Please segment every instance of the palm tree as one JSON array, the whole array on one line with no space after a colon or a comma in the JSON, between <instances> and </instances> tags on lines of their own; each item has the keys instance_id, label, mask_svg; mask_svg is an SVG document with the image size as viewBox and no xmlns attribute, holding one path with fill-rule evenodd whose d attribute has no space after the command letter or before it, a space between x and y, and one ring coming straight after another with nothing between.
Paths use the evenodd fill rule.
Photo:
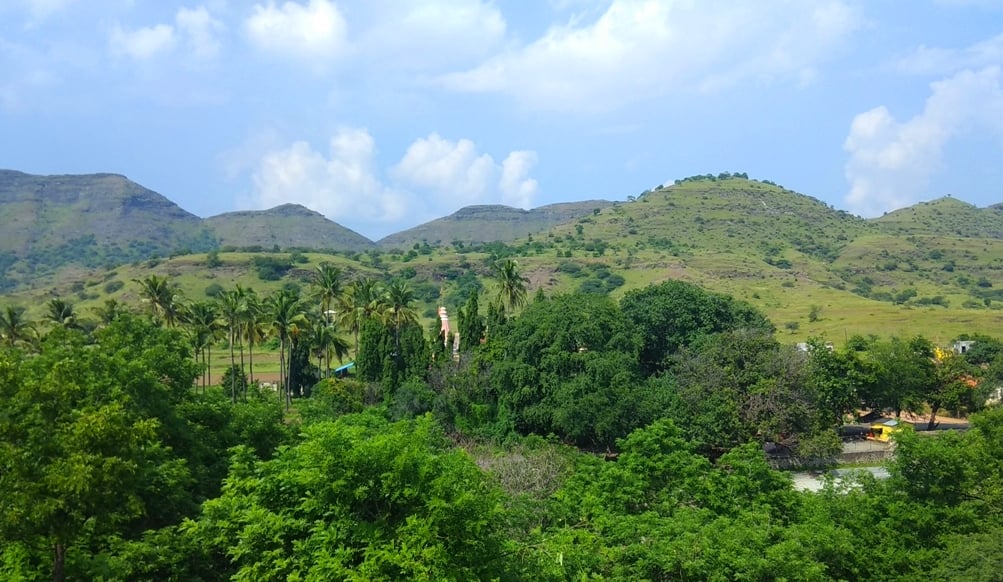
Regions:
<instances>
[{"instance_id":1,"label":"palm tree","mask_svg":"<svg viewBox=\"0 0 1003 582\"><path fill-rule=\"evenodd\" d=\"M291 407L291 392L288 385L289 376L286 364L286 355L291 339L307 321L303 312L303 308L297 293L282 289L270 296L267 301L268 309L268 326L278 338L280 343L280 396L284 396L286 408Z\"/></svg>"},{"instance_id":2,"label":"palm tree","mask_svg":"<svg viewBox=\"0 0 1003 582\"><path fill-rule=\"evenodd\" d=\"M50 299L47 305L47 313L45 317L48 321L56 326L68 328L77 328L76 315L72 304L58 297Z\"/></svg>"},{"instance_id":3,"label":"palm tree","mask_svg":"<svg viewBox=\"0 0 1003 582\"><path fill-rule=\"evenodd\" d=\"M0 338L6 346L13 348L18 344L30 340L35 326L23 316L26 309L8 305L0 313Z\"/></svg>"},{"instance_id":4,"label":"palm tree","mask_svg":"<svg viewBox=\"0 0 1003 582\"><path fill-rule=\"evenodd\" d=\"M246 290L245 300L246 308L244 313L243 324L241 330L242 337L247 341L248 347L249 378L252 383L254 382L253 361L253 347L257 344L259 344L265 340L266 331L263 327L262 322L264 307L257 293L252 289Z\"/></svg>"},{"instance_id":5,"label":"palm tree","mask_svg":"<svg viewBox=\"0 0 1003 582\"><path fill-rule=\"evenodd\" d=\"M174 327L178 320L180 311L179 293L175 285L171 284L167 277L160 277L154 274L140 280L134 280L140 284L140 294L144 302L148 303L152 316L168 327Z\"/></svg>"},{"instance_id":6,"label":"palm tree","mask_svg":"<svg viewBox=\"0 0 1003 582\"><path fill-rule=\"evenodd\" d=\"M231 370L236 366L234 349L242 323L245 304L242 289L238 285L236 289L224 292L219 296L220 316L228 331L228 340L230 356ZM231 396L232 402L236 403L237 399L236 386L236 375L231 373Z\"/></svg>"},{"instance_id":7,"label":"palm tree","mask_svg":"<svg viewBox=\"0 0 1003 582\"><path fill-rule=\"evenodd\" d=\"M405 281L395 280L388 285L384 294L385 302L384 321L394 329L395 339L395 357L401 358L400 337L400 330L405 324L417 322L418 318L417 313L411 306L415 298L414 293Z\"/></svg>"},{"instance_id":8,"label":"palm tree","mask_svg":"<svg viewBox=\"0 0 1003 582\"><path fill-rule=\"evenodd\" d=\"M325 370L325 378L330 377L331 373L331 363L332 357L337 357L340 363L349 352L349 345L341 336L335 326L327 324L323 319L318 319L312 322L310 337L311 354L318 358L318 367Z\"/></svg>"},{"instance_id":9,"label":"palm tree","mask_svg":"<svg viewBox=\"0 0 1003 582\"><path fill-rule=\"evenodd\" d=\"M493 269L493 275L499 284L499 301L503 303L507 302L510 309L514 310L525 303L527 295L526 284L530 281L520 273L517 262L511 259L505 259L495 263Z\"/></svg>"},{"instance_id":10,"label":"palm tree","mask_svg":"<svg viewBox=\"0 0 1003 582\"><path fill-rule=\"evenodd\" d=\"M315 297L320 300L320 313L325 322L330 323L331 307L338 302L344 293L344 288L341 269L325 262L318 266L312 276L311 283Z\"/></svg>"},{"instance_id":11,"label":"palm tree","mask_svg":"<svg viewBox=\"0 0 1003 582\"><path fill-rule=\"evenodd\" d=\"M362 278L352 282L346 294L342 297L338 320L339 325L344 329L352 333L354 337L355 348L356 357L359 349L359 335L364 323L380 311L380 306L382 298L377 282L369 278Z\"/></svg>"},{"instance_id":12,"label":"palm tree","mask_svg":"<svg viewBox=\"0 0 1003 582\"><path fill-rule=\"evenodd\" d=\"M200 357L203 365L202 384L203 393L207 387L211 363L211 346L221 327L221 323L216 305L210 302L204 301L191 304L187 309L186 322L189 326L190 338L196 354L196 360Z\"/></svg>"}]
</instances>

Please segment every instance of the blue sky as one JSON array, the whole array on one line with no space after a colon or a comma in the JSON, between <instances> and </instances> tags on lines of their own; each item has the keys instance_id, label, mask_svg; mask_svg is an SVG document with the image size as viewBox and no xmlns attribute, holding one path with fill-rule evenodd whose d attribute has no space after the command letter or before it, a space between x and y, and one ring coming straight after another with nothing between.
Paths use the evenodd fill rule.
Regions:
<instances>
[{"instance_id":1,"label":"blue sky","mask_svg":"<svg viewBox=\"0 0 1003 582\"><path fill-rule=\"evenodd\" d=\"M523 207L594 198L621 200L664 182L694 174L740 171L819 198L836 207L865 217L949 194L980 206L1003 202L1003 8L1001 0L536 0L190 0L0 0L0 167L41 174L119 172L201 216L296 201L374 239L475 203L500 203Z\"/></svg>"}]
</instances>

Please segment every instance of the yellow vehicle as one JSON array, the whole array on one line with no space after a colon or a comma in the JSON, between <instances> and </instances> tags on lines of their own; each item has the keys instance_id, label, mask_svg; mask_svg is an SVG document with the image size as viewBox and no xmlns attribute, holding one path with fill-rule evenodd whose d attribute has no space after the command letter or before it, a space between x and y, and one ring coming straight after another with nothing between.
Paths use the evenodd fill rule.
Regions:
<instances>
[{"instance_id":1,"label":"yellow vehicle","mask_svg":"<svg viewBox=\"0 0 1003 582\"><path fill-rule=\"evenodd\" d=\"M870 440L874 440L882 442L889 442L892 434L903 429L898 420L891 419L871 424L868 434L866 438Z\"/></svg>"}]
</instances>

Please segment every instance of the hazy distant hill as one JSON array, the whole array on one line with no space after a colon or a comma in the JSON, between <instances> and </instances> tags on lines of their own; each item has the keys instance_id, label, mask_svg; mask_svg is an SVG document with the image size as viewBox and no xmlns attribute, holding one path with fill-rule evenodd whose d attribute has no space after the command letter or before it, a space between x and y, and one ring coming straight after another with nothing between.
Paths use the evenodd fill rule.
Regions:
<instances>
[{"instance_id":1,"label":"hazy distant hill","mask_svg":"<svg viewBox=\"0 0 1003 582\"><path fill-rule=\"evenodd\" d=\"M39 176L0 169L0 265L4 271L0 287L11 285L66 264L90 266L119 263L186 248L196 252L214 248L215 240L198 217L184 210L166 198L119 175L110 174Z\"/></svg>"},{"instance_id":2,"label":"hazy distant hill","mask_svg":"<svg viewBox=\"0 0 1003 582\"><path fill-rule=\"evenodd\" d=\"M224 247L249 247L258 246L269 249L276 245L283 248L294 247L359 251L373 247L374 243L367 238L326 218L319 213L297 204L286 204L267 210L230 212L207 218L204 223L214 232L220 245Z\"/></svg>"},{"instance_id":3,"label":"hazy distant hill","mask_svg":"<svg viewBox=\"0 0 1003 582\"><path fill-rule=\"evenodd\" d=\"M383 248L407 247L424 241L433 244L439 243L448 244L454 241L461 241L465 243L502 241L509 242L546 231L555 226L591 214L596 210L610 207L613 202L602 200L587 200L587 201L551 204L530 210L525 210L502 205L477 205L465 207L452 214L388 236L377 242Z\"/></svg>"}]
</instances>

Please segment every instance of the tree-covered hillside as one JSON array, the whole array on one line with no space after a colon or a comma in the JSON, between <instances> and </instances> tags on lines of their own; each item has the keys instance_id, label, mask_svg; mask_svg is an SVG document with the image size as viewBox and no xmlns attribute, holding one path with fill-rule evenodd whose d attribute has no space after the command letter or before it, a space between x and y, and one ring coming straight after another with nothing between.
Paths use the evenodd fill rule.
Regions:
<instances>
[{"instance_id":1,"label":"tree-covered hillside","mask_svg":"<svg viewBox=\"0 0 1003 582\"><path fill-rule=\"evenodd\" d=\"M804 350L779 343L770 320L741 300L676 280L628 291L618 301L601 293L530 294L519 264L505 259L494 267L495 292L470 294L449 325L420 326L410 282L352 278L329 262L315 268L303 290L227 287L212 301L184 299L168 276L137 280L143 301L130 306L109 301L94 315L75 312L70 302L51 299L43 321L7 305L0 315L0 575L9 580L665 580L859 580L994 580L998 574L1003 508L1003 410L986 406L988 393L1003 381L1003 341L979 335L961 355L921 337L854 337L838 350L813 339ZM935 426L938 412L973 416L967 433L900 431L886 481L867 476L832 483L815 493L794 489L790 475L771 469L766 448L817 466L831 466L841 447L839 429L862 409L924 413ZM260 356L278 349L281 370L275 382L261 382ZM229 366L221 379L204 375L215 357ZM349 377L333 373L332 359L355 361Z\"/></svg>"}]
</instances>

